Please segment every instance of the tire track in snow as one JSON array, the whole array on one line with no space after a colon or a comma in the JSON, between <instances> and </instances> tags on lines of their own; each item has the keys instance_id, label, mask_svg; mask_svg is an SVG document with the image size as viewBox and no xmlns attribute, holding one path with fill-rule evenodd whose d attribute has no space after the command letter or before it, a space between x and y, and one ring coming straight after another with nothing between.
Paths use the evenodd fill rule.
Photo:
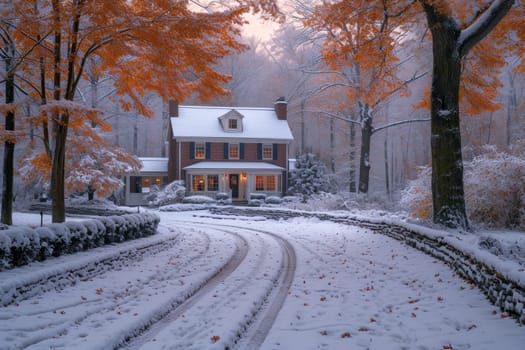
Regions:
<instances>
[{"instance_id":1,"label":"tire track in snow","mask_svg":"<svg viewBox=\"0 0 525 350\"><path fill-rule=\"evenodd\" d=\"M212 228L215 230L230 234L237 240L237 248L233 256L212 276L194 289L183 302L166 309L164 313L159 314L157 318L153 319L141 329L131 330L125 340L125 344L114 349L137 349L146 343L152 340L156 335L193 306L234 271L243 262L247 255L248 251L248 242L242 237L236 233L227 230ZM177 221L178 224L188 224L187 222Z\"/></svg>"},{"instance_id":2,"label":"tire track in snow","mask_svg":"<svg viewBox=\"0 0 525 350\"><path fill-rule=\"evenodd\" d=\"M277 234L264 230L241 226L225 224L197 223L201 227L206 226L216 228L217 226L222 227L258 233L268 236L275 240L281 249L282 254L282 258L278 275L273 286L259 303L257 311L240 326L237 337L231 344L227 344L227 348L257 349L262 345L274 323L287 297L293 282L297 263L295 251L291 243Z\"/></svg>"},{"instance_id":3,"label":"tire track in snow","mask_svg":"<svg viewBox=\"0 0 525 350\"><path fill-rule=\"evenodd\" d=\"M11 320L20 323L19 329L8 327L0 321L0 331L10 329L12 334L6 334L12 344L15 339L14 347L8 345L7 349L32 347L40 348L51 348L63 346L74 348L73 338L84 339L93 333L86 328L102 327L104 322L99 315L104 314L105 322L124 322L115 334L108 334L102 328L92 348L113 348L121 344L127 336L138 332L164 312L175 307L185 300L200 286L202 281L207 280L220 269L230 257L237 245L235 240L229 234L226 240L220 238L213 241L210 248L210 234L197 230L189 230L193 235L180 235L179 243L170 249L165 249L158 255L145 256L142 260L145 264L135 261L127 261L128 266L119 265L116 270L105 270L110 276L99 276L63 290L64 298L55 295L52 302L46 294L24 302L23 310L11 306L13 312L6 316L5 321ZM231 248L218 265L210 266L202 276L190 283L181 282L190 273L189 268L195 264L209 264L208 256L217 255L217 247L222 253L227 245ZM39 322L43 325L26 327L20 319L28 316L35 320L50 314L60 314L61 317ZM156 312L134 319L142 313L140 306L157 295L164 295L163 299L149 307ZM105 287L92 301L88 291L94 292L98 287ZM110 274L120 274L122 266L124 273L121 279L114 280ZM128 268L138 273L135 277L126 277ZM85 289L88 298L80 298L79 289ZM35 305L36 311L33 306L28 308L28 304ZM69 292L75 297L68 297Z\"/></svg>"},{"instance_id":4,"label":"tire track in snow","mask_svg":"<svg viewBox=\"0 0 525 350\"><path fill-rule=\"evenodd\" d=\"M173 247L179 240L179 233L171 237L154 237L146 238L147 242L138 242L130 241L124 248L118 245L104 246L99 250L109 250L96 257L88 257L82 262L73 266L69 265L67 261L49 266L39 273L38 277L20 278L16 277L12 279L0 282L0 295L2 295L1 305L5 306L35 297L49 291L54 290L58 291L68 287L74 285L79 281L85 281L103 274L111 269L117 269L131 261L141 261L144 257L154 255ZM61 256L61 260L65 260L68 256ZM117 247L116 252L109 249ZM19 271L23 271L26 267L21 267ZM89 254L94 251L88 251ZM51 259L46 262L52 262Z\"/></svg>"}]
</instances>

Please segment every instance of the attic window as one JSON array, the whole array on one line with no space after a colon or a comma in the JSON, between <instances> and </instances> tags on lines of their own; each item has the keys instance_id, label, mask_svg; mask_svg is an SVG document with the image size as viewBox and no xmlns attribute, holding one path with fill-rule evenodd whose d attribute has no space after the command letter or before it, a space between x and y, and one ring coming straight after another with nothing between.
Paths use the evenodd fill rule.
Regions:
<instances>
[{"instance_id":1,"label":"attic window","mask_svg":"<svg viewBox=\"0 0 525 350\"><path fill-rule=\"evenodd\" d=\"M228 128L231 129L235 130L238 129L238 120L236 119L230 118L232 119L228 119Z\"/></svg>"},{"instance_id":2,"label":"attic window","mask_svg":"<svg viewBox=\"0 0 525 350\"><path fill-rule=\"evenodd\" d=\"M238 133L243 131L243 121L244 116L235 110L230 110L229 112L223 115L218 118L224 132L231 132Z\"/></svg>"}]
</instances>

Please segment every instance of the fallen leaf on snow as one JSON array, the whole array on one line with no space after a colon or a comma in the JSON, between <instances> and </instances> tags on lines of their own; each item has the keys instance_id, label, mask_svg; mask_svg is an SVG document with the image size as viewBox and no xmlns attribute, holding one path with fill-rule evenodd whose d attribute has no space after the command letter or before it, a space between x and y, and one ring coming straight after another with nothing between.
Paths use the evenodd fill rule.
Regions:
<instances>
[{"instance_id":1,"label":"fallen leaf on snow","mask_svg":"<svg viewBox=\"0 0 525 350\"><path fill-rule=\"evenodd\" d=\"M218 342L220 339L220 337L216 335L215 335L211 337L211 342L214 343Z\"/></svg>"},{"instance_id":2,"label":"fallen leaf on snow","mask_svg":"<svg viewBox=\"0 0 525 350\"><path fill-rule=\"evenodd\" d=\"M97 289L95 290L97 291L95 291L97 295L100 295L105 291L101 288Z\"/></svg>"}]
</instances>

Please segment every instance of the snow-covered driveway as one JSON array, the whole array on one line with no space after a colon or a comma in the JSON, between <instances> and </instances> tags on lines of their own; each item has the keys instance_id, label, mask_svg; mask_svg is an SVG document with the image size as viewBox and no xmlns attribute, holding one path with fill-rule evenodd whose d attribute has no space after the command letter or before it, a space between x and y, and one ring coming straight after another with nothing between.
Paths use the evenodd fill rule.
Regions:
<instances>
[{"instance_id":1,"label":"snow-covered driveway","mask_svg":"<svg viewBox=\"0 0 525 350\"><path fill-rule=\"evenodd\" d=\"M364 229L312 219L276 221L259 218L217 218L204 211L178 213L161 213L160 235L28 266L0 273L0 292L21 284L31 286L26 298L0 309L0 349L111 349L115 348L168 349L431 349L524 349L525 329L492 306L479 291L458 277L440 262L399 242ZM54 276L44 284L40 281L46 276ZM58 285L63 286L58 290L45 290Z\"/></svg>"}]
</instances>

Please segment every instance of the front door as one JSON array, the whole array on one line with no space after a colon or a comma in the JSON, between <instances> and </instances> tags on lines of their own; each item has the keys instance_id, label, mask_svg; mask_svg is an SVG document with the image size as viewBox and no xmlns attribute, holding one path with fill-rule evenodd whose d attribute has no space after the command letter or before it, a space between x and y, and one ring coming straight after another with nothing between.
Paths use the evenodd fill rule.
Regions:
<instances>
[{"instance_id":1,"label":"front door","mask_svg":"<svg viewBox=\"0 0 525 350\"><path fill-rule=\"evenodd\" d=\"M239 174L230 174L229 177L229 186L232 192L232 199L237 199L239 196Z\"/></svg>"}]
</instances>

